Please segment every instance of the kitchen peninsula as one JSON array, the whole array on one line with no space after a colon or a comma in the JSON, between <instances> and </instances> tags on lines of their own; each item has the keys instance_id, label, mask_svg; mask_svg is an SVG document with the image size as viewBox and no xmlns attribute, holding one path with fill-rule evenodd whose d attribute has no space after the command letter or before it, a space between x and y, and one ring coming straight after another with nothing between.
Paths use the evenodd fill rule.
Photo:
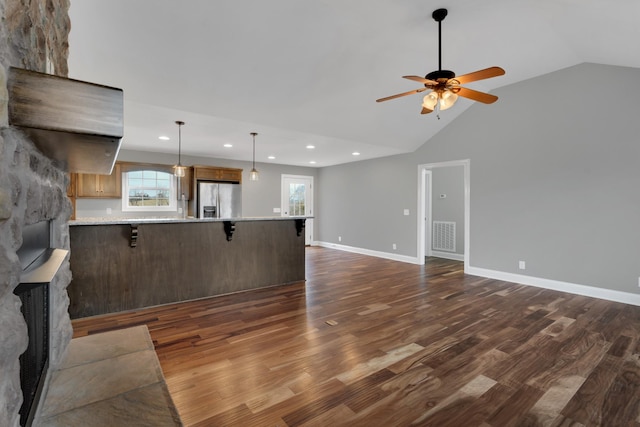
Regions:
<instances>
[{"instance_id":1,"label":"kitchen peninsula","mask_svg":"<svg viewBox=\"0 0 640 427\"><path fill-rule=\"evenodd\" d=\"M305 218L287 217L269 218L201 219L81 219L70 222L70 263L73 277L68 289L70 301L69 311L72 319L201 298L305 280L305 239L304 232Z\"/></svg>"}]
</instances>

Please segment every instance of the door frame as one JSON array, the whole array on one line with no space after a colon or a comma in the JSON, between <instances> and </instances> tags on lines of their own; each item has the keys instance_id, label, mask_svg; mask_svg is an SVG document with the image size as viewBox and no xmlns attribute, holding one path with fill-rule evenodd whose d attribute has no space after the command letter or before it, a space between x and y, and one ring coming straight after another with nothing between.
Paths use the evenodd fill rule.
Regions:
<instances>
[{"instance_id":1,"label":"door frame","mask_svg":"<svg viewBox=\"0 0 640 427\"><path fill-rule=\"evenodd\" d=\"M305 245L313 245L314 241L313 240L314 223L313 219L314 205L314 176L301 175L281 174L281 216L290 216L289 214L285 215L285 210L287 210L288 200L288 188L285 188L285 180L292 179L309 180L309 196L305 201L305 211L309 210L308 217L305 221ZM287 197L284 197L286 193Z\"/></svg>"},{"instance_id":2,"label":"door frame","mask_svg":"<svg viewBox=\"0 0 640 427\"><path fill-rule=\"evenodd\" d=\"M431 170L435 168L457 166L463 166L464 180L464 269L466 272L469 266L470 253L470 159L459 160L433 163L418 165L418 208L417 229L418 233L417 240L417 261L419 265L424 265L425 261L425 256L431 255L431 250L426 248L426 225L427 221L431 222L432 216L432 202L433 198L432 185L432 177Z\"/></svg>"}]
</instances>

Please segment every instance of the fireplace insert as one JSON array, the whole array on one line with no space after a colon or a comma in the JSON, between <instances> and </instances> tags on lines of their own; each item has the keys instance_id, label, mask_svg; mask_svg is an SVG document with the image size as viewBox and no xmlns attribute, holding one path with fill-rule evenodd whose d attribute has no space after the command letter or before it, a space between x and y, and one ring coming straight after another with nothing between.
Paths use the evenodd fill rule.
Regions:
<instances>
[{"instance_id":1,"label":"fireplace insert","mask_svg":"<svg viewBox=\"0 0 640 427\"><path fill-rule=\"evenodd\" d=\"M23 244L17 252L23 269L20 280L20 284L14 289L14 294L18 296L22 302L21 311L27 326L28 336L28 345L26 350L20 357L20 378L23 397L23 402L19 412L21 426L30 426L37 410L39 401L45 384L49 360L50 334L50 309L49 286L69 251L50 248L50 221L43 221L23 228Z\"/></svg>"}]
</instances>

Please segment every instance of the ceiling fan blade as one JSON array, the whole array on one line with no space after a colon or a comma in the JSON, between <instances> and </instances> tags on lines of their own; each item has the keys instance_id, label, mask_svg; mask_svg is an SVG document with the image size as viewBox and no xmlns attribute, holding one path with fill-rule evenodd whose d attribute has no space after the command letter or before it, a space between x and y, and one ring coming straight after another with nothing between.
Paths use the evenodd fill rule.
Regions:
<instances>
[{"instance_id":1,"label":"ceiling fan blade","mask_svg":"<svg viewBox=\"0 0 640 427\"><path fill-rule=\"evenodd\" d=\"M382 98L376 100L376 102L381 102L397 98L422 92L426 90L427 90L426 86L425 88L421 88L402 93Z\"/></svg>"},{"instance_id":2,"label":"ceiling fan blade","mask_svg":"<svg viewBox=\"0 0 640 427\"><path fill-rule=\"evenodd\" d=\"M498 100L497 96L481 92L466 88L460 87L455 92L460 96L476 101L484 103L489 104L493 103Z\"/></svg>"},{"instance_id":3,"label":"ceiling fan blade","mask_svg":"<svg viewBox=\"0 0 640 427\"><path fill-rule=\"evenodd\" d=\"M425 79L424 77L416 76L403 76L403 78L411 80L428 85L438 85L438 82L431 80Z\"/></svg>"},{"instance_id":4,"label":"ceiling fan blade","mask_svg":"<svg viewBox=\"0 0 640 427\"><path fill-rule=\"evenodd\" d=\"M454 80L458 81L460 85L461 84L465 84L471 82L485 79L499 76L505 74L505 70L499 67L491 67L481 70L477 71L460 76L454 77Z\"/></svg>"},{"instance_id":5,"label":"ceiling fan blade","mask_svg":"<svg viewBox=\"0 0 640 427\"><path fill-rule=\"evenodd\" d=\"M425 108L426 107L422 107L421 114L428 114L432 112L433 112L433 110Z\"/></svg>"}]
</instances>

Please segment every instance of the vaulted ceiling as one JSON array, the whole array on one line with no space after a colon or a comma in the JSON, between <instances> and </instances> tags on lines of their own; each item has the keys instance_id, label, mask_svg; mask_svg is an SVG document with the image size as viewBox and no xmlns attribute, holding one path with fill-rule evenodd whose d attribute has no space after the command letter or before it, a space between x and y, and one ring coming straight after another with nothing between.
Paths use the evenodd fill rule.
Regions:
<instances>
[{"instance_id":1,"label":"vaulted ceiling","mask_svg":"<svg viewBox=\"0 0 640 427\"><path fill-rule=\"evenodd\" d=\"M251 161L251 132L256 131L256 161L318 167L414 151L468 108L492 108L463 99L439 115L420 115L420 94L376 104L375 99L421 87L417 83L400 78L404 75L424 75L438 68L437 23L430 17L434 9L445 7L450 12L442 24L442 66L460 75L491 66L502 66L507 75L467 85L483 92L584 62L640 67L640 51L636 45L640 37L640 2L634 0L457 0L449 4L426 0L285 0L192 1L144 0L71 0L70 77L125 89L125 126L124 149L177 153L177 120L183 120L182 147L185 154ZM593 85L594 97L606 87L606 75ZM161 135L172 137L168 142L157 139Z\"/></svg>"}]
</instances>

